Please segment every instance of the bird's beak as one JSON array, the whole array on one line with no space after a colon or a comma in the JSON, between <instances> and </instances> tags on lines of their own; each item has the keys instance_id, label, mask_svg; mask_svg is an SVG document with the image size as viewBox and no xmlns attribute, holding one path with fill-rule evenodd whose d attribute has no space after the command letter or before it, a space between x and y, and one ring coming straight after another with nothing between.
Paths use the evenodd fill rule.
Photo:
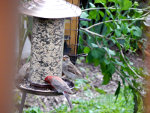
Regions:
<instances>
[{"instance_id":1,"label":"bird's beak","mask_svg":"<svg viewBox=\"0 0 150 113\"><path fill-rule=\"evenodd\" d=\"M48 75L45 79L46 82L48 82Z\"/></svg>"}]
</instances>

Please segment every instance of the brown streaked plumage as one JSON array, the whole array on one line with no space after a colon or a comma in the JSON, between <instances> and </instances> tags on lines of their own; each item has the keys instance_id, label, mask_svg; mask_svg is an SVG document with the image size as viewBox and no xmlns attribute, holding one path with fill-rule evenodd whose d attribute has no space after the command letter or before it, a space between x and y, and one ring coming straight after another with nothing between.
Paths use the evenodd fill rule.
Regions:
<instances>
[{"instance_id":1,"label":"brown streaked plumage","mask_svg":"<svg viewBox=\"0 0 150 113\"><path fill-rule=\"evenodd\" d=\"M62 70L64 74L64 76L65 74L67 78L74 80L77 78L83 77L82 76L82 75L78 68L71 62L69 56L68 55L64 55L63 57L63 61Z\"/></svg>"}]
</instances>

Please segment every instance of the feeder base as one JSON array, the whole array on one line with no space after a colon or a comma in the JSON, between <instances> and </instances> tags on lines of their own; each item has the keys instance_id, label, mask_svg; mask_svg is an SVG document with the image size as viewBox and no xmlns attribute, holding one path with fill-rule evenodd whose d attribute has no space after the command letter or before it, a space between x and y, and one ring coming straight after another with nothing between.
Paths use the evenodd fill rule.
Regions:
<instances>
[{"instance_id":1,"label":"feeder base","mask_svg":"<svg viewBox=\"0 0 150 113\"><path fill-rule=\"evenodd\" d=\"M55 91L49 90L51 89L46 88L42 87L44 88L38 87L36 87L29 84L31 83L27 81L23 81L23 82L17 85L17 88L21 90L22 92L22 97L21 104L19 109L19 113L23 113L23 109L26 98L27 93L33 94L36 95L51 96L58 96L63 94L61 93L59 93Z\"/></svg>"},{"instance_id":2,"label":"feeder base","mask_svg":"<svg viewBox=\"0 0 150 113\"><path fill-rule=\"evenodd\" d=\"M19 84L16 84L16 87L22 91L22 98L20 107L19 112L19 113L23 113L23 109L26 98L27 93L33 94L35 95L50 96L58 96L63 95L62 93L58 93L58 92L50 88L49 85L45 84L46 85L39 85L38 83L38 85L25 80L23 81ZM63 79L69 86L72 90L74 87L74 86L73 82L70 81L66 79Z\"/></svg>"}]
</instances>

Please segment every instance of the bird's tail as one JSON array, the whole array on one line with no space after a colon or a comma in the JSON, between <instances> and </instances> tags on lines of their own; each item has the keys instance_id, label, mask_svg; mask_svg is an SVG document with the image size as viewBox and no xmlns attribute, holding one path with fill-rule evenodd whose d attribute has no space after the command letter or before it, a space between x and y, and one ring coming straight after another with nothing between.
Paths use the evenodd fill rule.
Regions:
<instances>
[{"instance_id":1,"label":"bird's tail","mask_svg":"<svg viewBox=\"0 0 150 113\"><path fill-rule=\"evenodd\" d=\"M69 105L72 110L73 106L72 108L72 102L70 101L69 94L64 92L63 93L63 94L67 100Z\"/></svg>"}]
</instances>

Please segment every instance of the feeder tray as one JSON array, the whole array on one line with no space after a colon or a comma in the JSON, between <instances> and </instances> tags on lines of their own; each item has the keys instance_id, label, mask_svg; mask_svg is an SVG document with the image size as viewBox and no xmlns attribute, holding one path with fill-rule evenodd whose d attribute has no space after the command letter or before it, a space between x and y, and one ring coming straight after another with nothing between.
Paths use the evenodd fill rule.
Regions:
<instances>
[{"instance_id":1,"label":"feeder tray","mask_svg":"<svg viewBox=\"0 0 150 113\"><path fill-rule=\"evenodd\" d=\"M19 113L23 113L23 109L26 98L26 94L28 93L37 95L48 96L59 96L63 94L61 93L60 93L55 90L49 85L45 83L43 86L43 84L41 85L30 82L26 80L24 80L18 84L17 83L17 79L16 82L16 87L22 91L22 98L19 110ZM62 78L68 85L72 90L74 87L74 83L71 81L67 79Z\"/></svg>"},{"instance_id":2,"label":"feeder tray","mask_svg":"<svg viewBox=\"0 0 150 113\"><path fill-rule=\"evenodd\" d=\"M62 95L62 93L59 93L50 86L51 85L45 84L43 85L42 83L41 85L39 84L33 83L29 81L25 80L24 81L17 85L16 85L18 89L19 89L24 92L32 94L40 95L49 96L55 96ZM74 83L68 80L69 79L64 79L63 77L63 80L67 83L71 90L72 89L74 88Z\"/></svg>"}]
</instances>

